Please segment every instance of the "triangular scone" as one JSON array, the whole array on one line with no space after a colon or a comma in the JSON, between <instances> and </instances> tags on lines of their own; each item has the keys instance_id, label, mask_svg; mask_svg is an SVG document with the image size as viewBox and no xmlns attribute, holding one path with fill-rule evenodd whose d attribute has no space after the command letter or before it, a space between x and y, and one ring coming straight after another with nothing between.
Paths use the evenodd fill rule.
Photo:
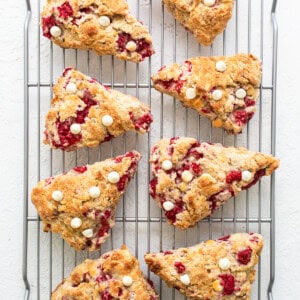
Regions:
<instances>
[{"instance_id":1,"label":"triangular scone","mask_svg":"<svg viewBox=\"0 0 300 300\"><path fill-rule=\"evenodd\" d=\"M107 239L109 230L114 224L114 220L116 207L130 180L135 174L137 170L137 166L141 156L138 152L132 151L120 156L90 165L81 166L73 169L67 173L62 174L40 181L32 191L31 198L43 222L45 232L52 231L58 233L72 246L78 250L86 250L93 251L99 249L101 245Z\"/></svg>"},{"instance_id":2,"label":"triangular scone","mask_svg":"<svg viewBox=\"0 0 300 300\"><path fill-rule=\"evenodd\" d=\"M154 52L152 45L152 39L146 27L129 13L126 0L67 0L47 0L47 3L42 12L41 17L41 24L44 36L50 39L56 44L64 48L71 48L95 51L99 55L114 55L121 59L135 62L139 62L152 55Z\"/></svg>"},{"instance_id":3,"label":"triangular scone","mask_svg":"<svg viewBox=\"0 0 300 300\"><path fill-rule=\"evenodd\" d=\"M272 174L275 169L279 166L279 162L277 158L257 152L253 152L241 147L237 148L233 147L224 147L220 144L204 143L199 143L195 138L180 138L162 139L153 147L150 159L153 178L150 183L150 194L164 211L168 223L183 229L193 226L200 220L210 215L230 198L237 195L243 190L250 188L253 185L263 176Z\"/></svg>"},{"instance_id":4,"label":"triangular scone","mask_svg":"<svg viewBox=\"0 0 300 300\"><path fill-rule=\"evenodd\" d=\"M133 130L142 133L149 131L150 125L153 119L149 107L134 97L106 87L102 85L94 79L83 74L71 68L67 68L54 87L54 97L51 103L51 107L46 116L45 129L45 137L44 142L54 148L70 151L84 146L93 147L120 135L128 131Z\"/></svg>"},{"instance_id":5,"label":"triangular scone","mask_svg":"<svg viewBox=\"0 0 300 300\"><path fill-rule=\"evenodd\" d=\"M163 0L164 4L170 12L185 28L191 32L199 43L207 46L212 44L216 36L224 31L232 15L234 0L200 0L195 1L181 0Z\"/></svg>"},{"instance_id":6,"label":"triangular scone","mask_svg":"<svg viewBox=\"0 0 300 300\"><path fill-rule=\"evenodd\" d=\"M144 277L138 261L128 250L125 245L120 249L111 251L104 254L97 260L86 260L75 268L69 277L64 280L55 290L52 294L51 300L69 300L73 299L80 300L90 300L94 299L111 300L115 299L124 300L128 300L132 299L139 300L158 300L158 297L154 290Z\"/></svg>"},{"instance_id":7,"label":"triangular scone","mask_svg":"<svg viewBox=\"0 0 300 300\"><path fill-rule=\"evenodd\" d=\"M151 271L158 275L166 282L169 287L174 287L181 293L190 299L197 300L201 300L205 299L216 300L224 299L229 300L239 299L250 300L251 294L251 285L255 279L255 272L254 267L258 262L261 251L263 247L263 240L261 235L257 234L238 233L215 240L210 240L188 248L182 248L175 250L166 251L162 253L148 254L145 255L145 261L149 266Z\"/></svg>"},{"instance_id":8,"label":"triangular scone","mask_svg":"<svg viewBox=\"0 0 300 300\"><path fill-rule=\"evenodd\" d=\"M193 108L201 115L210 119L214 127L223 127L229 133L237 134L241 132L243 128L253 116L256 109L256 102L258 97L261 77L261 63L257 58L250 54L239 54L234 56L204 57L198 57L187 60L184 65L175 64L167 66L161 68L157 74L152 76L152 80L155 88L159 91L170 95L178 99L187 107Z\"/></svg>"}]
</instances>

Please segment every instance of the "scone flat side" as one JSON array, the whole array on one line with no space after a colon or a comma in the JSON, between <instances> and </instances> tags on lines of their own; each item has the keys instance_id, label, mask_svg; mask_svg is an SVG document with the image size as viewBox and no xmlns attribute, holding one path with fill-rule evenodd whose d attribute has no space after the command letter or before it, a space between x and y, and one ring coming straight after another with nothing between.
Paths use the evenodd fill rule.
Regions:
<instances>
[{"instance_id":1,"label":"scone flat side","mask_svg":"<svg viewBox=\"0 0 300 300\"><path fill-rule=\"evenodd\" d=\"M168 223L183 229L194 226L198 221L210 215L228 200L232 197L237 195L243 190L250 188L263 176L272 174L279 165L279 160L272 156L257 152L250 151L242 147L224 147L220 144L200 143L195 138L176 137L178 138L163 139L156 143L152 150L150 158L151 168L153 177L149 186L151 196L164 211ZM169 169L165 170L163 166L165 161L169 161L171 164ZM168 207L165 206L167 201Z\"/></svg>"},{"instance_id":2,"label":"scone flat side","mask_svg":"<svg viewBox=\"0 0 300 300\"><path fill-rule=\"evenodd\" d=\"M128 183L137 171L137 165L142 156L138 152L132 151L120 156L90 165L77 167L66 173L62 174L40 181L32 191L31 198L43 222L44 227L44 231L52 231L58 233L73 247L78 250L86 250L93 251L99 249L101 245L107 239L109 230L114 224L114 219L116 207L121 196L124 193ZM110 172L118 172L120 179L117 183L111 183L108 179ZM79 228L72 228L72 219L79 218L81 222ZM62 194L62 198L55 201L53 197L53 193L58 191ZM99 189L98 195L93 197L89 189L93 187ZM92 235L87 237L83 234L84 230L92 230Z\"/></svg>"},{"instance_id":3,"label":"scone flat side","mask_svg":"<svg viewBox=\"0 0 300 300\"><path fill-rule=\"evenodd\" d=\"M66 68L62 76L58 78L58 83L53 87L54 95L50 109L46 116L44 144L48 144L53 148L57 148L68 151L71 151L84 146L90 147L94 147L126 132L134 130L140 133L144 133L149 131L150 125L153 120L149 106L141 102L136 98L108 88L104 86L92 78L72 68ZM79 124L80 128L80 133L76 134L72 133L71 128L73 124ZM112 117L112 124L104 124L102 118L106 116ZM75 90L71 93L67 90L71 84Z\"/></svg>"},{"instance_id":4,"label":"scone flat side","mask_svg":"<svg viewBox=\"0 0 300 300\"><path fill-rule=\"evenodd\" d=\"M115 299L126 300L130 299L143 300L158 300L158 297L153 289L144 278L138 261L128 250L126 246L122 246L121 249L111 251L104 254L97 260L86 260L75 268L69 277L63 280L63 282L53 291L51 300L72 299L83 300L98 299ZM128 276L132 279L132 283L130 286L126 286L122 283L124 276Z\"/></svg>"},{"instance_id":5,"label":"scone flat side","mask_svg":"<svg viewBox=\"0 0 300 300\"><path fill-rule=\"evenodd\" d=\"M229 20L231 19L233 7L235 0L217 0L215 5L211 6L206 6L203 1L170 0L163 0L164 4L173 16L188 30L193 34L196 39L200 44L208 46L212 44L217 35L218 35L224 31L226 27Z\"/></svg>"},{"instance_id":6,"label":"scone flat side","mask_svg":"<svg viewBox=\"0 0 300 300\"><path fill-rule=\"evenodd\" d=\"M213 300L224 299L224 300L251 299L251 285L255 279L255 272L254 267L258 262L263 246L263 239L261 235L254 233L249 234L245 233L237 233L215 240L210 240L191 247L165 251L161 253L149 253L144 256L146 262L152 271L165 281L169 287L174 287L181 293L190 299L197 300L209 299ZM225 266L219 260L226 260Z\"/></svg>"},{"instance_id":7,"label":"scone flat side","mask_svg":"<svg viewBox=\"0 0 300 300\"><path fill-rule=\"evenodd\" d=\"M135 62L139 62L152 55L154 52L152 44L152 39L147 29L129 13L126 1L122 0L116 0L112 1L104 0L48 0L41 14L41 24L43 31L43 35L48 38L61 47L95 51L99 55L114 55L121 59ZM51 34L51 28L54 26L58 27L61 33L58 37ZM136 43L136 49L127 50L126 46L129 41ZM101 17L109 18L109 22L103 26L100 21Z\"/></svg>"},{"instance_id":8,"label":"scone flat side","mask_svg":"<svg viewBox=\"0 0 300 300\"><path fill-rule=\"evenodd\" d=\"M261 63L256 57L251 54L240 54L233 56L199 57L188 59L183 65L175 64L162 67L152 78L155 89L179 99L184 106L194 109L201 115L210 119L214 127L223 127L230 134L236 134L241 133L243 128L253 116L256 110L256 104L259 94L259 90L262 72ZM237 97L237 90L243 89L246 95L242 98ZM225 70L220 71L216 68L218 62L225 64ZM221 98L217 100L214 99L214 93L217 89L221 94ZM188 93L191 88L194 92L193 98L189 98Z\"/></svg>"}]
</instances>

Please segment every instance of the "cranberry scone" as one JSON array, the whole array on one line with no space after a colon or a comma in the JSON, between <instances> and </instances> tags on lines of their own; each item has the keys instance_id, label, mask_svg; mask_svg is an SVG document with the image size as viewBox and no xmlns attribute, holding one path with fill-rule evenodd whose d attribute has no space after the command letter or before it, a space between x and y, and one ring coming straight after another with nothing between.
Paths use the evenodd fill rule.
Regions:
<instances>
[{"instance_id":1,"label":"cranberry scone","mask_svg":"<svg viewBox=\"0 0 300 300\"><path fill-rule=\"evenodd\" d=\"M134 150L123 155L90 165L79 166L66 173L62 174L40 181L32 191L31 198L43 222L45 232L52 231L59 234L73 247L78 250L86 250L93 251L99 249L101 245L107 239L109 230L114 224L114 220L116 207L129 182L136 173L138 163L142 156Z\"/></svg>"},{"instance_id":2,"label":"cranberry scone","mask_svg":"<svg viewBox=\"0 0 300 300\"><path fill-rule=\"evenodd\" d=\"M85 146L89 147L93 147L110 140L128 131L134 130L140 133L144 133L149 131L150 125L153 120L149 107L134 97L106 87L102 85L94 79L72 68L67 68L59 79L57 84L53 87L54 95L50 109L46 116L44 136L44 143L49 145L53 148L69 151Z\"/></svg>"},{"instance_id":3,"label":"cranberry scone","mask_svg":"<svg viewBox=\"0 0 300 300\"><path fill-rule=\"evenodd\" d=\"M198 1L178 0L162 0L169 11L185 28L191 32L200 44L208 46L212 44L217 35L218 35L224 31L231 17L234 4L234 0L202 0Z\"/></svg>"},{"instance_id":4,"label":"cranberry scone","mask_svg":"<svg viewBox=\"0 0 300 300\"><path fill-rule=\"evenodd\" d=\"M179 99L184 106L194 109L201 115L210 119L214 127L223 127L230 134L236 134L241 132L243 128L253 116L256 110L256 102L258 97L262 71L261 70L261 62L254 56L250 54L240 54L233 56L203 57L190 58L183 65L175 64L162 67L152 78L155 89Z\"/></svg>"},{"instance_id":5,"label":"cranberry scone","mask_svg":"<svg viewBox=\"0 0 300 300\"><path fill-rule=\"evenodd\" d=\"M263 176L272 174L279 165L279 160L272 156L257 152L253 152L241 147L224 147L220 144L204 143L199 143L195 138L179 137L168 139L162 139L153 147L150 158L151 167L153 178L149 183L150 194L163 210L168 223L183 229L194 226L198 221L210 215L230 198L251 187Z\"/></svg>"},{"instance_id":6,"label":"cranberry scone","mask_svg":"<svg viewBox=\"0 0 300 300\"><path fill-rule=\"evenodd\" d=\"M75 268L69 277L65 279L57 287L52 294L51 300L69 300L73 299L80 300L102 299L109 300L117 299L122 300L158 300L158 297L151 285L144 278L138 261L129 251L126 246L122 245L121 249L111 251L104 254L97 260L86 260Z\"/></svg>"},{"instance_id":7,"label":"cranberry scone","mask_svg":"<svg viewBox=\"0 0 300 300\"><path fill-rule=\"evenodd\" d=\"M191 247L166 251L162 253L146 254L145 259L151 270L165 281L169 287L174 287L181 293L190 299L197 300L209 299L212 300L231 300L238 299L251 300L251 285L255 279L255 266L258 262L263 246L263 240L261 235L254 233L237 233L215 240L210 240Z\"/></svg>"},{"instance_id":8,"label":"cranberry scone","mask_svg":"<svg viewBox=\"0 0 300 300\"><path fill-rule=\"evenodd\" d=\"M124 0L92 0L48 0L41 14L41 23L43 35L48 38L61 47L95 51L99 55L114 55L121 59L135 62L139 62L150 56L154 53L151 36L145 26L131 15L128 10L128 3Z\"/></svg>"}]
</instances>

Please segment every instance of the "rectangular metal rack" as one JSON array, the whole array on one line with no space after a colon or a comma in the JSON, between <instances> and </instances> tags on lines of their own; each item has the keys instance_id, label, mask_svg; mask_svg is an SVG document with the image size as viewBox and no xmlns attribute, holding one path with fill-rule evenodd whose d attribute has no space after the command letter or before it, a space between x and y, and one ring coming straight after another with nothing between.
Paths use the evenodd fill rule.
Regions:
<instances>
[{"instance_id":1,"label":"rectangular metal rack","mask_svg":"<svg viewBox=\"0 0 300 300\"><path fill-rule=\"evenodd\" d=\"M244 146L252 150L275 154L276 122L277 21L275 16L277 0L236 0L233 16L223 34L219 36L211 47L199 46L191 34L186 32L165 9L161 0L128 0L131 12L149 28L153 37L156 54L138 65L128 62L124 62L109 56L100 57L91 52L59 49L41 35L39 24L39 15L45 1L26 0L27 9L24 30L24 206L23 243L23 278L25 286L24 299L49 299L52 291L63 278L69 276L72 269L86 258L98 258L100 254L118 247L124 242L139 259L145 275L152 280L161 300L185 299L178 292L169 288L147 269L143 259L145 253L192 245L205 240L240 231L253 231L262 233L265 239L265 245L257 271L257 278L253 286L252 299L273 299L272 290L275 274L275 213L274 176L264 178L253 188L240 194L237 198L231 200L211 217L202 221L194 228L184 231L176 229L166 223L160 210L148 194L148 184L151 175L148 161L150 150L153 144L163 137L182 136L194 137L201 141L219 142L225 145ZM116 222L110 237L100 251L91 253L74 251L57 234L43 233L41 222L30 200L30 192L38 180L66 171L77 165L91 163L135 149L144 154L137 174L118 206ZM97 79L105 85L133 95L151 106L154 122L150 133L142 136L132 132L94 149L81 149L75 152L67 153L51 150L42 143L44 116L50 104L53 84L66 66L73 66ZM186 58L197 56L230 55L241 52L252 53L261 58L263 65L263 78L261 88L261 95L256 114L240 136L228 136L220 129L212 128L210 122L193 111L182 107L179 102L168 96L157 93L151 84L150 76L163 65L174 62L182 63Z\"/></svg>"}]
</instances>

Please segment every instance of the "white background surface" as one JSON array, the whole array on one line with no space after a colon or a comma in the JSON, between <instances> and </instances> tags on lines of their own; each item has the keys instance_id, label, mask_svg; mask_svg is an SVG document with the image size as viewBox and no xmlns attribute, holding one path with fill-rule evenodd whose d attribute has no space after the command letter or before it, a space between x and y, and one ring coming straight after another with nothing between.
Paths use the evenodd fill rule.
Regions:
<instances>
[{"instance_id":1,"label":"white background surface","mask_svg":"<svg viewBox=\"0 0 300 300\"><path fill-rule=\"evenodd\" d=\"M278 11L279 33L278 86L277 147L277 155L281 160L281 166L276 175L276 222L276 277L274 293L275 299L282 300L296 300L300 298L298 289L300 273L300 239L299 235L300 219L300 204L299 200L300 188L299 180L300 160L300 128L298 120L300 116L299 86L300 54L300 32L299 19L300 3L296 0L285 1L279 0ZM22 281L22 189L23 155L23 25L25 10L25 5L24 1L11 0L0 7L1 24L0 35L1 46L0 65L1 84L0 89L0 118L1 122L0 131L1 154L0 158L1 182L0 194L1 204L0 233L1 238L0 247L0 299L22 299L24 289ZM258 0L252 0L254 4Z\"/></svg>"}]
</instances>

